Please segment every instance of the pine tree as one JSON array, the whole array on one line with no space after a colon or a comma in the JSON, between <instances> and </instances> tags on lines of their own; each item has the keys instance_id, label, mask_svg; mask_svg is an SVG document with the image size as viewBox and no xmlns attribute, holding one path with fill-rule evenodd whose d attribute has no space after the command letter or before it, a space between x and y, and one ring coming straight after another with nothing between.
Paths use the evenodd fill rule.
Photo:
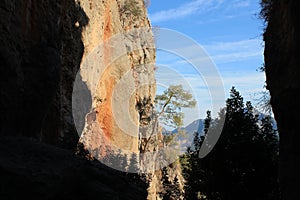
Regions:
<instances>
[{"instance_id":1,"label":"pine tree","mask_svg":"<svg viewBox=\"0 0 300 200\"><path fill-rule=\"evenodd\" d=\"M177 177L174 178L174 180L171 180L169 175L168 172L168 168L166 167L165 166L162 170L162 176L163 190L161 194L160 195L162 196L163 200L179 200L181 197L181 192L179 188L180 188L179 183L179 181Z\"/></svg>"},{"instance_id":2,"label":"pine tree","mask_svg":"<svg viewBox=\"0 0 300 200\"><path fill-rule=\"evenodd\" d=\"M186 188L187 194L187 199L228 199L232 200L239 199L279 199L277 176L278 144L277 134L272 125L270 116L259 120L259 116L255 114L254 109L250 102L243 103L243 98L237 90L233 87L230 92L230 96L226 102L226 108L221 110L219 114L219 118L212 122L210 114L208 111L203 137L195 136L194 143L195 149L191 149L186 158L189 168L185 171L188 183ZM199 150L199 142L201 149L209 145L209 138L222 129L221 136L216 144L209 154L205 158L201 159L195 156ZM225 118L225 124L221 123ZM196 195L200 192L202 196Z\"/></svg>"}]
</instances>

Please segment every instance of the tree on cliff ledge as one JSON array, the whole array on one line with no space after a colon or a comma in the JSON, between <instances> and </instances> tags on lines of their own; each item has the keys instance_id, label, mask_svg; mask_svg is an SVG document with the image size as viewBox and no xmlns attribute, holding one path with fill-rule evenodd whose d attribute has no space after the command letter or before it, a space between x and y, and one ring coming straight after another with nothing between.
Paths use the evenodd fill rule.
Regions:
<instances>
[{"instance_id":1,"label":"tree on cliff ledge","mask_svg":"<svg viewBox=\"0 0 300 200\"><path fill-rule=\"evenodd\" d=\"M189 91L183 89L182 85L171 85L168 89L163 92L163 94L156 96L155 101L157 108L157 110L154 115L152 130L151 131L148 138L147 137L141 145L143 145L142 149L145 151L147 146L153 135L157 134L158 127L160 122L164 125L172 127L179 127L183 125L184 112L182 112L182 108L191 108L195 107L196 101L193 96Z\"/></svg>"}]
</instances>

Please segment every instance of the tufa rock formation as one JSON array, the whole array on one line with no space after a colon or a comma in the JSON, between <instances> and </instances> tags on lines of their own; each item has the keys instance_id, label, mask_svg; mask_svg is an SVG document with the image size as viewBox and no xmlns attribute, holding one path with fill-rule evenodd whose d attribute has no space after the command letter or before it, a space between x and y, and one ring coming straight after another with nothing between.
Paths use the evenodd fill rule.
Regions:
<instances>
[{"instance_id":1,"label":"tufa rock formation","mask_svg":"<svg viewBox=\"0 0 300 200\"><path fill-rule=\"evenodd\" d=\"M299 127L300 121L299 110L300 94L300 72L299 63L300 65L299 38L300 34L299 29L300 27L298 23L300 6L300 2L296 0L270 0L268 1L262 1L264 6L262 11L266 18L268 24L264 34L265 48L264 57L265 55L265 70L267 81L267 88L270 92L271 96L271 103L277 123L280 136L280 173L279 171L281 191L283 199L287 200L298 199L300 198L299 186L300 182L300 150L299 146L300 140Z\"/></svg>"}]
</instances>

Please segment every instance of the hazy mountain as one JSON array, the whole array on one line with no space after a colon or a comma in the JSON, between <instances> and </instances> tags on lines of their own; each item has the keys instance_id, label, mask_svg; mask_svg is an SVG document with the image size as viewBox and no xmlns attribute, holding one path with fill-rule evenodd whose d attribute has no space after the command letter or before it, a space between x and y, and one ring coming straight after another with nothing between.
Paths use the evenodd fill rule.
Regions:
<instances>
[{"instance_id":1,"label":"hazy mountain","mask_svg":"<svg viewBox=\"0 0 300 200\"><path fill-rule=\"evenodd\" d=\"M195 132L202 133L204 128L204 119L198 119L196 120L184 127L182 127L179 129L184 130L186 131L186 134L193 134ZM178 127L172 131L166 131L165 133L169 134L172 133L177 133L179 128Z\"/></svg>"},{"instance_id":2,"label":"hazy mountain","mask_svg":"<svg viewBox=\"0 0 300 200\"><path fill-rule=\"evenodd\" d=\"M193 133L195 132L202 133L204 128L204 119L200 119L196 120L191 123L184 128L187 133Z\"/></svg>"},{"instance_id":3,"label":"hazy mountain","mask_svg":"<svg viewBox=\"0 0 300 200\"><path fill-rule=\"evenodd\" d=\"M180 141L180 145L183 150L187 149L185 148L192 145L192 142L194 138L194 133L197 132L201 134L199 135L203 135L204 125L204 119L198 119L196 120L184 127L182 127L179 129L185 131L185 134L177 134L176 139L174 140ZM169 135L178 133L179 128L177 128L171 131L169 130L163 129L163 134L165 135ZM263 118L267 116L267 115L257 111L256 110L253 114L258 115L258 120L259 120L258 124L260 124L260 122ZM272 121L273 129L277 131L277 127L275 119L272 116Z\"/></svg>"},{"instance_id":4,"label":"hazy mountain","mask_svg":"<svg viewBox=\"0 0 300 200\"><path fill-rule=\"evenodd\" d=\"M193 133L197 132L201 134L203 133L204 127L204 119L198 119L196 120L184 127L182 127L179 129L187 131L186 132L186 134L192 134L193 136ZM267 115L255 110L254 113L256 115L258 115L258 119L259 121L266 117ZM179 128L177 128L175 130L169 131L165 129L163 129L163 134L172 134L177 133ZM277 130L277 127L275 119L272 116L272 124L274 129Z\"/></svg>"}]
</instances>

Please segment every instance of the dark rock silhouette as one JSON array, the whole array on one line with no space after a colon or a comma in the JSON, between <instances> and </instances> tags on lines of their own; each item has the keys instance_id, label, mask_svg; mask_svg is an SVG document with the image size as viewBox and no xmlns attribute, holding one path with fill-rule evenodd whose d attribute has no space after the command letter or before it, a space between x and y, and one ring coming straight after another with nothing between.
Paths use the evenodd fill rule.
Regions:
<instances>
[{"instance_id":1,"label":"dark rock silhouette","mask_svg":"<svg viewBox=\"0 0 300 200\"><path fill-rule=\"evenodd\" d=\"M299 189L300 179L300 150L299 146L300 140L299 128L300 120L300 108L299 104L300 100L300 70L299 66L300 62L299 41L300 34L298 20L300 16L300 1L296 0L271 0L266 2L264 13L268 24L264 34L265 46L265 69L267 81L267 88L270 92L271 96L271 103L277 124L280 136L280 182L283 199L288 200L300 199L300 193Z\"/></svg>"},{"instance_id":2,"label":"dark rock silhouette","mask_svg":"<svg viewBox=\"0 0 300 200\"><path fill-rule=\"evenodd\" d=\"M73 83L80 64L83 51L83 45L81 39L82 28L88 23L88 19L82 9L71 0L63 1L35 1L31 0L25 1L14 1L2 1L0 6L1 20L1 37L0 57L2 62L1 73L1 134L10 135L18 135L34 137L48 143L57 145L60 143L71 148L75 146L78 138L72 118L71 102ZM77 20L82 25L78 28L74 25Z\"/></svg>"},{"instance_id":3,"label":"dark rock silhouette","mask_svg":"<svg viewBox=\"0 0 300 200\"><path fill-rule=\"evenodd\" d=\"M41 143L33 139L18 137L0 137L0 174L1 178L0 187L0 196L2 200L11 199L47 199L51 200L58 199L106 199L118 199L137 200L146 199L147 194L146 190L146 186L142 187L133 180L128 178L126 174L112 169L95 161L90 161L74 155L72 151L59 148Z\"/></svg>"}]
</instances>

